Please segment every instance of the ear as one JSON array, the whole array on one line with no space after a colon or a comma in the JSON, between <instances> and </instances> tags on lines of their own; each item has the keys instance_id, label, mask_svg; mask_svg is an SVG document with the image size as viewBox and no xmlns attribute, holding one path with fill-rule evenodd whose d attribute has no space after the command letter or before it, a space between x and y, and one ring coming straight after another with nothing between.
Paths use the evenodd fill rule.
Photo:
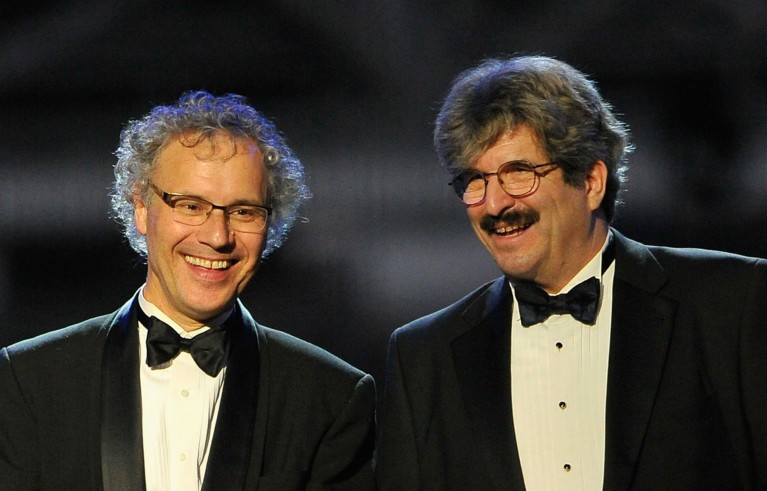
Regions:
<instances>
[{"instance_id":1,"label":"ear","mask_svg":"<svg viewBox=\"0 0 767 491\"><path fill-rule=\"evenodd\" d=\"M585 185L586 187L587 197L591 210L594 211L600 207L606 191L606 188L608 172L606 165L602 160L596 160L593 164L586 177Z\"/></svg>"},{"instance_id":2,"label":"ear","mask_svg":"<svg viewBox=\"0 0 767 491\"><path fill-rule=\"evenodd\" d=\"M147 206L142 198L139 194L133 193L134 215L136 227L139 233L146 236L147 231L148 211Z\"/></svg>"}]
</instances>

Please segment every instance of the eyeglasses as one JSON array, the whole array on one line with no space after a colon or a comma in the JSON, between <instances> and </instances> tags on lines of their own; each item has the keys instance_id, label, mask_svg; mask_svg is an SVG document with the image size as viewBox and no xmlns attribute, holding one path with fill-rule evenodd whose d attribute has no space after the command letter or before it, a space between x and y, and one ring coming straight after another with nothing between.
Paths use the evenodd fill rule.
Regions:
<instances>
[{"instance_id":1,"label":"eyeglasses","mask_svg":"<svg viewBox=\"0 0 767 491\"><path fill-rule=\"evenodd\" d=\"M214 209L222 210L233 230L246 233L260 233L265 230L269 215L273 212L272 208L259 205L236 205L224 206L216 205L206 200L192 196L165 192L150 183L150 187L172 210L172 216L175 221L182 224L195 226L204 224Z\"/></svg>"},{"instance_id":2,"label":"eyeglasses","mask_svg":"<svg viewBox=\"0 0 767 491\"><path fill-rule=\"evenodd\" d=\"M516 160L507 162L499 166L495 172L483 173L476 170L466 170L454 178L450 183L457 195L466 205L473 205L482 203L486 197L487 180L489 176L496 175L501 188L508 194L516 199L532 195L537 189L540 178L552 172L559 164L550 162L534 165L526 161ZM555 166L554 168L544 171L538 171L537 169L548 166Z\"/></svg>"}]
</instances>

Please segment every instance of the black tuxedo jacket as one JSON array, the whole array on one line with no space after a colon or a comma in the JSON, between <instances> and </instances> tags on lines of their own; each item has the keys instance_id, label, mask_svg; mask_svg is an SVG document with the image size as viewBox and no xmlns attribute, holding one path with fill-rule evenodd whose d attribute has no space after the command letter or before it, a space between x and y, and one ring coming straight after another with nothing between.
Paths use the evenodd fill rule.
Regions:
<instances>
[{"instance_id":1,"label":"black tuxedo jacket","mask_svg":"<svg viewBox=\"0 0 767 491\"><path fill-rule=\"evenodd\" d=\"M33 489L58 490L141 490L145 489L142 447L138 337L133 302L129 302L117 312L16 344L0 351L0 489L5 491ZM228 490L372 489L371 457L373 452L375 391L373 379L323 350L288 335L257 324L239 302L235 314L242 317L242 327L233 336L221 404L205 476L203 490Z\"/></svg>"},{"instance_id":2,"label":"black tuxedo jacket","mask_svg":"<svg viewBox=\"0 0 767 491\"><path fill-rule=\"evenodd\" d=\"M647 247L615 233L616 259L606 413L605 490L740 490L767 489L767 261L709 251ZM510 316L512 296L505 277L485 285L449 307L394 331L390 341L377 462L378 485L381 490L525 490L513 428L510 382Z\"/></svg>"}]
</instances>

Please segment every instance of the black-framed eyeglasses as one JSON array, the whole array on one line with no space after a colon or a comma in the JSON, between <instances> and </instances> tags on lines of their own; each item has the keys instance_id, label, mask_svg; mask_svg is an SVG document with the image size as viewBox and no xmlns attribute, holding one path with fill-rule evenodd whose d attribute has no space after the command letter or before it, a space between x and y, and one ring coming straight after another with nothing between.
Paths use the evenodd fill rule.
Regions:
<instances>
[{"instance_id":1,"label":"black-framed eyeglasses","mask_svg":"<svg viewBox=\"0 0 767 491\"><path fill-rule=\"evenodd\" d=\"M182 224L195 226L204 224L214 209L222 210L229 224L234 231L249 233L260 233L264 231L268 222L268 218L274 210L268 206L246 204L225 206L217 205L198 197L166 192L160 189L151 182L150 187L172 210L172 216L175 221Z\"/></svg>"},{"instance_id":2,"label":"black-framed eyeglasses","mask_svg":"<svg viewBox=\"0 0 767 491\"><path fill-rule=\"evenodd\" d=\"M485 199L487 184L489 176L496 175L501 188L508 194L516 199L532 195L537 189L541 178L556 169L559 164L555 162L550 162L534 165L529 162L520 160L515 160L501 164L495 172L485 173L472 169L464 171L453 179L450 183L458 197L467 205L481 204ZM549 170L541 171L537 169L549 166L555 166Z\"/></svg>"}]
</instances>

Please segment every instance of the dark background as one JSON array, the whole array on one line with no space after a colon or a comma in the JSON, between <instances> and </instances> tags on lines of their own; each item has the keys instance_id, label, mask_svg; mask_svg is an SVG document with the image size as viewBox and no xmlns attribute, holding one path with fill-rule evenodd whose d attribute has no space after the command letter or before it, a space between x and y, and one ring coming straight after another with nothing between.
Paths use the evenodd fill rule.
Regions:
<instances>
[{"instance_id":1,"label":"dark background","mask_svg":"<svg viewBox=\"0 0 767 491\"><path fill-rule=\"evenodd\" d=\"M637 149L630 159L629 192L614 224L627 235L648 243L721 249L748 255L767 256L767 1L726 1L441 1L133 1L3 2L0 18L0 315L0 345L115 310L142 284L146 268L124 242L109 215L108 191L119 133L125 121L143 116L153 105L173 102L186 89L241 93L277 124L304 163L315 196L301 212L309 221L297 224L284 247L269 257L242 299L259 321L317 343L381 379L388 336L399 325L444 306L499 273L471 231L461 205L452 195L431 148L432 123L441 100L455 75L491 55L544 54L562 59L591 75L631 128Z\"/></svg>"}]
</instances>

